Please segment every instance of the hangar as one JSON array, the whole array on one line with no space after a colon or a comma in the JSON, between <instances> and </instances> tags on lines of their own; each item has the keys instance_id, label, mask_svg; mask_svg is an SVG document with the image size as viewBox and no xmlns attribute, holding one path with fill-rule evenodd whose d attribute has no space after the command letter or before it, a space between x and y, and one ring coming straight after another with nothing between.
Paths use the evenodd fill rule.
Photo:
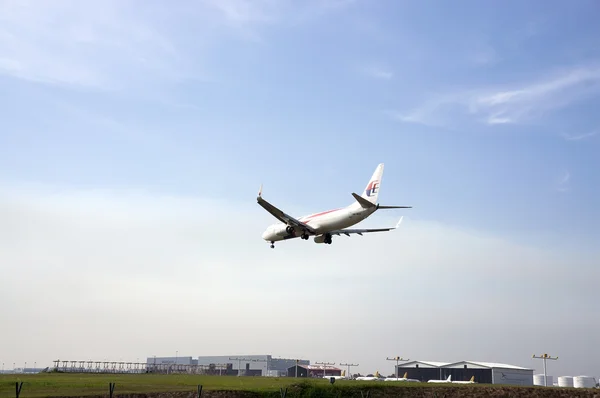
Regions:
<instances>
[{"instance_id":1,"label":"hangar","mask_svg":"<svg viewBox=\"0 0 600 398\"><path fill-rule=\"evenodd\" d=\"M433 379L442 379L443 373L442 375L441 367L448 364L447 362L425 361L411 361L398 365L398 374L401 378L407 372L407 378L414 379L424 382Z\"/></svg>"},{"instance_id":2,"label":"hangar","mask_svg":"<svg viewBox=\"0 0 600 398\"><path fill-rule=\"evenodd\" d=\"M451 376L451 380L458 381L466 381L474 376L475 382L479 383L496 384L507 384L527 386L533 386L533 369L525 368L513 365L499 363L472 361L462 361L450 363L427 361L413 361L398 365L398 372L401 376L406 372L408 378L412 378L425 382L432 379L443 380Z\"/></svg>"},{"instance_id":3,"label":"hangar","mask_svg":"<svg viewBox=\"0 0 600 398\"><path fill-rule=\"evenodd\" d=\"M525 386L533 386L533 369L525 368L513 365L499 363L468 361L461 361L444 366L442 370L446 372L446 377L451 375L453 380L467 380L475 375L475 381L479 383L504 384L520 385Z\"/></svg>"}]
</instances>

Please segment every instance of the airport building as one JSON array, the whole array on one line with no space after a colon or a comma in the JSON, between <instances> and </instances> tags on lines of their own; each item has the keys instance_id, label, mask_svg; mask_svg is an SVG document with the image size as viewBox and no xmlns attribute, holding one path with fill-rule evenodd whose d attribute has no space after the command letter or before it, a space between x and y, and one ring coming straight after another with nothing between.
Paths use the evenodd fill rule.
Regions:
<instances>
[{"instance_id":1,"label":"airport building","mask_svg":"<svg viewBox=\"0 0 600 398\"><path fill-rule=\"evenodd\" d=\"M190 356L186 356L182 357L176 356L178 357L151 357L147 358L147 365L195 365L199 364Z\"/></svg>"},{"instance_id":2,"label":"airport building","mask_svg":"<svg viewBox=\"0 0 600 398\"><path fill-rule=\"evenodd\" d=\"M295 365L287 369L287 376L292 377L313 377L317 378L331 376L342 376L342 370L336 367L328 365Z\"/></svg>"},{"instance_id":3,"label":"airport building","mask_svg":"<svg viewBox=\"0 0 600 398\"><path fill-rule=\"evenodd\" d=\"M274 376L272 377L286 376L290 367L298 365L310 365L310 361L306 360L301 360L281 358L275 358L271 355L231 355L227 356L199 356L196 358L188 357L147 357L147 364L150 368L154 367L163 368L166 366L175 365L193 366L218 369L215 373L226 375L255 376Z\"/></svg>"},{"instance_id":4,"label":"airport building","mask_svg":"<svg viewBox=\"0 0 600 398\"><path fill-rule=\"evenodd\" d=\"M406 373L408 378L415 379L425 382L429 380L444 380L450 377L454 381L466 381L473 377L476 383L502 384L508 384L526 386L533 386L533 369L525 368L512 365L497 363L470 361L463 361L451 363L436 362L430 361L411 361L398 365L398 374L400 378Z\"/></svg>"}]
</instances>

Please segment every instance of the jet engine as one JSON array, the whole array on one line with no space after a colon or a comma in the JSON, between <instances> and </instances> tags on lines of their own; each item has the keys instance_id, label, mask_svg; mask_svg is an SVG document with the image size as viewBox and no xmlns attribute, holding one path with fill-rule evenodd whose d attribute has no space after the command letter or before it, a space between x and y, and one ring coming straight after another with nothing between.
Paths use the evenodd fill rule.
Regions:
<instances>
[{"instance_id":1,"label":"jet engine","mask_svg":"<svg viewBox=\"0 0 600 398\"><path fill-rule=\"evenodd\" d=\"M314 238L314 242L316 243L320 243L331 244L332 240L331 238L331 234L327 233L325 234L319 235Z\"/></svg>"}]
</instances>

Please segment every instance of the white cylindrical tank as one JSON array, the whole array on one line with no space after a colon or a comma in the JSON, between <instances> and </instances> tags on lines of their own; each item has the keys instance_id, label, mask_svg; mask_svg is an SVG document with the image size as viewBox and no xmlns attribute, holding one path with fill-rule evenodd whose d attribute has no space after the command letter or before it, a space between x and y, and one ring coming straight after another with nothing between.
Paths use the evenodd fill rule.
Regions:
<instances>
[{"instance_id":1,"label":"white cylindrical tank","mask_svg":"<svg viewBox=\"0 0 600 398\"><path fill-rule=\"evenodd\" d=\"M573 377L571 376L559 376L558 379L558 386L561 387L573 387Z\"/></svg>"},{"instance_id":2,"label":"white cylindrical tank","mask_svg":"<svg viewBox=\"0 0 600 398\"><path fill-rule=\"evenodd\" d=\"M589 376L575 376L573 379L573 386L576 388L594 388L596 383L595 382L594 378Z\"/></svg>"},{"instance_id":3,"label":"white cylindrical tank","mask_svg":"<svg viewBox=\"0 0 600 398\"><path fill-rule=\"evenodd\" d=\"M544 375L542 374L538 374L534 375L533 380L534 385L539 386L543 386L545 385L544 380ZM553 385L553 376L549 375L546 376L547 382L547 386L552 387Z\"/></svg>"}]
</instances>

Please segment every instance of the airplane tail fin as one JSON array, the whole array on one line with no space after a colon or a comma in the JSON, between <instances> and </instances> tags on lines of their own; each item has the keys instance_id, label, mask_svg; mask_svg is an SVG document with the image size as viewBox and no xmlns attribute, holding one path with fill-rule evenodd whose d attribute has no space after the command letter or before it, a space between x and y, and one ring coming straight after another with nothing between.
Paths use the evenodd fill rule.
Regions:
<instances>
[{"instance_id":1,"label":"airplane tail fin","mask_svg":"<svg viewBox=\"0 0 600 398\"><path fill-rule=\"evenodd\" d=\"M379 209L391 209L408 208L412 208L412 206L386 206L378 204L378 196L384 169L384 164L380 163L375 170L365 189L360 197L354 193L352 194L359 203L363 208L375 207L375 206Z\"/></svg>"},{"instance_id":2,"label":"airplane tail fin","mask_svg":"<svg viewBox=\"0 0 600 398\"><path fill-rule=\"evenodd\" d=\"M403 377L405 379L407 379L407 373L406 371Z\"/></svg>"},{"instance_id":3,"label":"airplane tail fin","mask_svg":"<svg viewBox=\"0 0 600 398\"><path fill-rule=\"evenodd\" d=\"M471 382L474 382L474 377L473 375L469 381Z\"/></svg>"},{"instance_id":4,"label":"airplane tail fin","mask_svg":"<svg viewBox=\"0 0 600 398\"><path fill-rule=\"evenodd\" d=\"M364 191L361 197L372 204L375 205L377 202L379 191L384 169L384 164L380 163L375 170Z\"/></svg>"}]
</instances>

